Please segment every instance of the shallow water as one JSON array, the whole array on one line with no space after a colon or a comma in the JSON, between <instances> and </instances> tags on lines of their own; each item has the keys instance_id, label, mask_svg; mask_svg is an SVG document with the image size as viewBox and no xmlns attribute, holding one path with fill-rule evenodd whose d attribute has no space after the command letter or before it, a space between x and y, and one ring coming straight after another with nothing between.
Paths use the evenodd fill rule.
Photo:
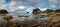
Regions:
<instances>
[{"instance_id":1,"label":"shallow water","mask_svg":"<svg viewBox=\"0 0 60 27\"><path fill-rule=\"evenodd\" d=\"M26 13L20 14L22 13L18 14L11 13L11 14L4 15L0 15L1 16L8 16L6 15L11 16L15 17L13 19L18 20L22 19L20 20L26 20L24 19L29 20L27 19L31 20L35 19L42 20L48 20L48 18L47 17L43 18L40 18L41 15L48 15L46 13L34 14L30 13ZM23 17L18 17L18 16L22 16ZM28 16L29 17L24 17L24 16Z\"/></svg>"},{"instance_id":2,"label":"shallow water","mask_svg":"<svg viewBox=\"0 0 60 27\"><path fill-rule=\"evenodd\" d=\"M21 14L22 13L18 14L6 14L9 15L13 16L15 20L19 20L17 19L21 20L19 19L24 20L29 20L38 19L39 21L39 17L42 15L48 15L45 13L35 14L29 13L25 13ZM44 18L40 18L40 20L48 20L48 18L46 17ZM24 17L19 17L18 16L22 16ZM27 17L25 17L23 16L25 16L29 16Z\"/></svg>"},{"instance_id":3,"label":"shallow water","mask_svg":"<svg viewBox=\"0 0 60 27\"><path fill-rule=\"evenodd\" d=\"M39 18L39 16L44 15L46 15L46 13L42 14L36 14L28 13L24 13L22 14L10 14L4 15L0 15L0 24L4 24L7 25L7 21L2 18L4 16L13 16L13 19L11 19L12 21L15 20L18 24L18 25L22 23L27 22L29 24L28 22L38 22L48 20L50 19L46 17L42 18ZM19 15L23 17L18 17ZM24 16L28 16L29 17L24 17Z\"/></svg>"}]
</instances>

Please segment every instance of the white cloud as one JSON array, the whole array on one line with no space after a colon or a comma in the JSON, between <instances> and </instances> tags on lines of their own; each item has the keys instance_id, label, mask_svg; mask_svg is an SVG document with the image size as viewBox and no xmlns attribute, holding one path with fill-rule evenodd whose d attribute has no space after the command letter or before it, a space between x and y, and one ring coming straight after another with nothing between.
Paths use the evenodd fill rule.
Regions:
<instances>
[{"instance_id":1,"label":"white cloud","mask_svg":"<svg viewBox=\"0 0 60 27\"><path fill-rule=\"evenodd\" d=\"M6 8L7 6L8 5L4 4L1 6L5 9L8 9Z\"/></svg>"},{"instance_id":2,"label":"white cloud","mask_svg":"<svg viewBox=\"0 0 60 27\"><path fill-rule=\"evenodd\" d=\"M5 0L0 0L0 8L3 9L7 9L6 6L7 8L7 3L6 5Z\"/></svg>"},{"instance_id":3,"label":"white cloud","mask_svg":"<svg viewBox=\"0 0 60 27\"><path fill-rule=\"evenodd\" d=\"M42 8L39 10L43 11L47 10L47 8Z\"/></svg>"},{"instance_id":4,"label":"white cloud","mask_svg":"<svg viewBox=\"0 0 60 27\"><path fill-rule=\"evenodd\" d=\"M0 2L4 2L6 0L0 0Z\"/></svg>"},{"instance_id":5,"label":"white cloud","mask_svg":"<svg viewBox=\"0 0 60 27\"><path fill-rule=\"evenodd\" d=\"M12 0L7 6L9 7L7 7L9 11L10 12L17 10L16 9L16 2Z\"/></svg>"},{"instance_id":6,"label":"white cloud","mask_svg":"<svg viewBox=\"0 0 60 27\"><path fill-rule=\"evenodd\" d=\"M50 7L52 8L56 8L56 5L51 4Z\"/></svg>"},{"instance_id":7,"label":"white cloud","mask_svg":"<svg viewBox=\"0 0 60 27\"><path fill-rule=\"evenodd\" d=\"M33 7L38 7L39 8L41 6L47 6L51 8L60 8L60 0L59 1L57 0L46 0L48 1L44 0L25 0L27 1L23 0L11 0L11 2L7 4L6 5L5 0L0 0L0 8L3 9L7 9L7 10L12 12L13 11L17 10L18 8L18 10L21 9L29 8L25 11L28 11L29 9L29 13ZM44 10L47 8L42 8Z\"/></svg>"},{"instance_id":8,"label":"white cloud","mask_svg":"<svg viewBox=\"0 0 60 27\"><path fill-rule=\"evenodd\" d=\"M16 10L16 7L8 7L9 11L11 12Z\"/></svg>"},{"instance_id":9,"label":"white cloud","mask_svg":"<svg viewBox=\"0 0 60 27\"><path fill-rule=\"evenodd\" d=\"M53 3L57 3L59 1L57 0L50 0L47 2Z\"/></svg>"},{"instance_id":10,"label":"white cloud","mask_svg":"<svg viewBox=\"0 0 60 27\"><path fill-rule=\"evenodd\" d=\"M9 5L12 7L16 5L16 2L12 1L11 1Z\"/></svg>"},{"instance_id":11,"label":"white cloud","mask_svg":"<svg viewBox=\"0 0 60 27\"><path fill-rule=\"evenodd\" d=\"M5 0L0 0L0 4L4 4L5 2Z\"/></svg>"},{"instance_id":12,"label":"white cloud","mask_svg":"<svg viewBox=\"0 0 60 27\"><path fill-rule=\"evenodd\" d=\"M24 9L25 7L26 6L31 7L29 6L34 7L46 6L53 8L55 8L58 7L56 8L60 7L60 6L55 6L58 5L58 3L57 5L58 0L47 0L49 2L46 2L46 0L26 0L27 1L23 0L11 0L10 4L9 5L9 9L13 11L15 11L17 9Z\"/></svg>"},{"instance_id":13,"label":"white cloud","mask_svg":"<svg viewBox=\"0 0 60 27\"><path fill-rule=\"evenodd\" d=\"M18 9L25 9L27 7L23 6L19 6L19 7L16 8Z\"/></svg>"}]
</instances>

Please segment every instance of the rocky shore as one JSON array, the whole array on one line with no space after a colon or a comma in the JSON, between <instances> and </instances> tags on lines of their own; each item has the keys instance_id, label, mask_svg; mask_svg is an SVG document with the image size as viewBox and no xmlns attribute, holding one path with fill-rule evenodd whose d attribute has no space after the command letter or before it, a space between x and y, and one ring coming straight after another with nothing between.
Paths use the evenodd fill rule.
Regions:
<instances>
[{"instance_id":1,"label":"rocky shore","mask_svg":"<svg viewBox=\"0 0 60 27\"><path fill-rule=\"evenodd\" d=\"M12 17L12 16L0 16L0 27L59 27L60 26L60 16L59 16L60 14L56 13L55 14L46 15L44 17L50 18L48 20L46 19L46 20L40 19L40 20L38 20L39 18L37 16L34 15L35 17L29 16L29 17L27 16L27 17L26 16L16 16L16 17ZM37 18L36 18L37 17Z\"/></svg>"},{"instance_id":2,"label":"rocky shore","mask_svg":"<svg viewBox=\"0 0 60 27\"><path fill-rule=\"evenodd\" d=\"M32 9L32 8L34 8L33 6L32 8L30 7L31 9L28 9L27 11L26 10L22 10L22 11L19 9L12 12L12 11L11 12L10 11L9 12L7 10L4 9L0 9L0 27L60 27L60 9L56 9L55 11L54 9L44 9L45 7L42 6L44 8L40 10L40 7L38 6L39 8ZM29 12L31 10L31 12ZM30 13L32 13L31 15ZM24 6L22 7L23 8ZM14 14L14 13L16 13ZM32 3L32 2L31 3ZM19 7L20 8L20 7ZM21 11L21 12L20 12ZM24 11L24 12L23 11ZM26 11L26 12L25 12ZM21 13L21 14L20 14ZM26 13L26 14L25 13ZM17 15L18 14L18 15Z\"/></svg>"}]
</instances>

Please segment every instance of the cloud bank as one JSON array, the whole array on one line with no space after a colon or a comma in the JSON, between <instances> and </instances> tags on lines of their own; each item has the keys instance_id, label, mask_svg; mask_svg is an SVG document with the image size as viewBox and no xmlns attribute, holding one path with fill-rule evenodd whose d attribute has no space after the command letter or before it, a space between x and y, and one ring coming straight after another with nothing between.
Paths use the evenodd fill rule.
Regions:
<instances>
[{"instance_id":1,"label":"cloud bank","mask_svg":"<svg viewBox=\"0 0 60 27\"><path fill-rule=\"evenodd\" d=\"M25 9L27 8L30 9L29 7L40 8L44 8L44 7L52 9L55 9L60 8L60 0L9 0L11 1L7 0L9 1L5 0L0 0L0 8L3 8L7 10L12 11L16 10L21 6L25 6L24 10ZM7 3L8 2L10 3Z\"/></svg>"}]
</instances>

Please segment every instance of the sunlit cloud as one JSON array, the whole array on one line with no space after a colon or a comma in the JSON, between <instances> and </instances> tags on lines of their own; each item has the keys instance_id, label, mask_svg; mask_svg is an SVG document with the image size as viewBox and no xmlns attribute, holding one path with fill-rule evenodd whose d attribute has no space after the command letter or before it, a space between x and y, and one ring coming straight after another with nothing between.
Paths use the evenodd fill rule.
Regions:
<instances>
[{"instance_id":1,"label":"sunlit cloud","mask_svg":"<svg viewBox=\"0 0 60 27\"><path fill-rule=\"evenodd\" d=\"M47 10L47 8L42 8L39 10L43 11Z\"/></svg>"},{"instance_id":2,"label":"sunlit cloud","mask_svg":"<svg viewBox=\"0 0 60 27\"><path fill-rule=\"evenodd\" d=\"M0 0L0 9L7 9L7 3L6 5L5 0Z\"/></svg>"},{"instance_id":3,"label":"sunlit cloud","mask_svg":"<svg viewBox=\"0 0 60 27\"><path fill-rule=\"evenodd\" d=\"M26 8L25 6L20 6L16 9L21 9L22 10Z\"/></svg>"},{"instance_id":4,"label":"sunlit cloud","mask_svg":"<svg viewBox=\"0 0 60 27\"><path fill-rule=\"evenodd\" d=\"M12 7L16 5L16 3L12 1L12 3L11 1L9 5Z\"/></svg>"}]
</instances>

